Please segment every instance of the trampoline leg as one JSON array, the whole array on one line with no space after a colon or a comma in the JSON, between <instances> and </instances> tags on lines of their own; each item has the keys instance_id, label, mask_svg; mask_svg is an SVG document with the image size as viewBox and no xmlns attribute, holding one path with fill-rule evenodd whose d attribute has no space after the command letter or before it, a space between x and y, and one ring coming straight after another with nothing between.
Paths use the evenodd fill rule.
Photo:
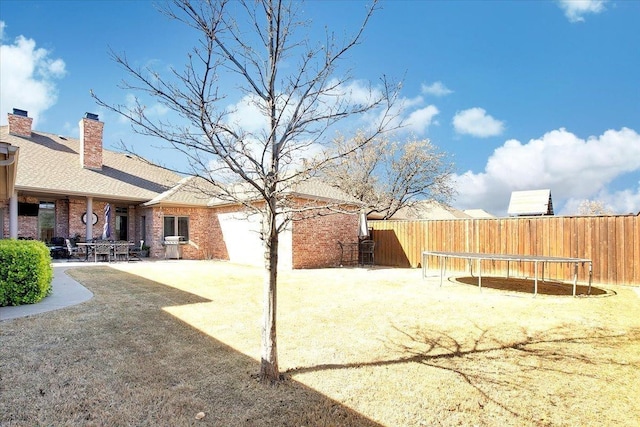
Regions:
<instances>
[{"instance_id":1,"label":"trampoline leg","mask_svg":"<svg viewBox=\"0 0 640 427\"><path fill-rule=\"evenodd\" d=\"M534 296L538 295L537 294L538 286L538 262L536 261L534 261Z\"/></svg>"},{"instance_id":2,"label":"trampoline leg","mask_svg":"<svg viewBox=\"0 0 640 427\"><path fill-rule=\"evenodd\" d=\"M481 292L481 282L482 278L481 263L481 259L478 259L478 285Z\"/></svg>"},{"instance_id":3,"label":"trampoline leg","mask_svg":"<svg viewBox=\"0 0 640 427\"><path fill-rule=\"evenodd\" d=\"M576 294L577 281L578 273L578 263L574 263L574 271L573 290L573 295L575 298Z\"/></svg>"}]
</instances>

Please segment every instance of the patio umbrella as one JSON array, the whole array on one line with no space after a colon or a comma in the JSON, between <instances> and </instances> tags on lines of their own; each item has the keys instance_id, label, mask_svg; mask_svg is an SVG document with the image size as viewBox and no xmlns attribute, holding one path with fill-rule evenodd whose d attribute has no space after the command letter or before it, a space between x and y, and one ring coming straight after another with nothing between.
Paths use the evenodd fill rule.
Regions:
<instances>
[{"instance_id":1,"label":"patio umbrella","mask_svg":"<svg viewBox=\"0 0 640 427\"><path fill-rule=\"evenodd\" d=\"M110 225L110 221L111 209L110 204L106 203L104 210L105 216L105 223L103 227L103 231L102 238L104 240L108 239L111 235Z\"/></svg>"},{"instance_id":2,"label":"patio umbrella","mask_svg":"<svg viewBox=\"0 0 640 427\"><path fill-rule=\"evenodd\" d=\"M364 239L369 237L369 233L367 219L366 214L363 212L360 213L359 222L358 236L360 239Z\"/></svg>"}]
</instances>

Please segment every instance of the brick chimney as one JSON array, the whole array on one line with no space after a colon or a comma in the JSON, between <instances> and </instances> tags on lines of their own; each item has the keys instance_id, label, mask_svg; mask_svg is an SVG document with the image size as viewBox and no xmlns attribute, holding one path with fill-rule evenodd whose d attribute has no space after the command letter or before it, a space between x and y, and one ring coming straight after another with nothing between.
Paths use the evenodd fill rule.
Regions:
<instances>
[{"instance_id":1,"label":"brick chimney","mask_svg":"<svg viewBox=\"0 0 640 427\"><path fill-rule=\"evenodd\" d=\"M8 114L9 133L13 135L30 138L31 136L31 131L32 123L33 119L29 117L27 111L15 108L13 110L13 114L9 113Z\"/></svg>"},{"instance_id":2,"label":"brick chimney","mask_svg":"<svg viewBox=\"0 0 640 427\"><path fill-rule=\"evenodd\" d=\"M81 166L88 169L101 170L103 157L102 151L103 145L103 128L104 124L98 120L98 115L90 113L86 113L79 123L80 135L80 160Z\"/></svg>"}]
</instances>

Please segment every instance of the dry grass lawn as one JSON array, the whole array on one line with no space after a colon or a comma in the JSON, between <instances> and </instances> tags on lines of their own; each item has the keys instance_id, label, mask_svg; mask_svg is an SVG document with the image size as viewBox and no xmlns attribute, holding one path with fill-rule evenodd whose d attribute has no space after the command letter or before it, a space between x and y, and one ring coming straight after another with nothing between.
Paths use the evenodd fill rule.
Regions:
<instances>
[{"instance_id":1,"label":"dry grass lawn","mask_svg":"<svg viewBox=\"0 0 640 427\"><path fill-rule=\"evenodd\" d=\"M278 330L280 366L287 380L275 386L259 383L254 376L259 368L262 270L220 262L171 261L121 264L75 268L68 273L95 293L94 298L83 304L49 313L0 322L0 425L163 426L456 426L636 426L640 425L640 295L633 288L615 287L609 296L579 297L533 295L477 287L449 281L441 288L435 276L422 280L420 270L376 269L333 269L284 272L279 275Z\"/></svg>"}]
</instances>

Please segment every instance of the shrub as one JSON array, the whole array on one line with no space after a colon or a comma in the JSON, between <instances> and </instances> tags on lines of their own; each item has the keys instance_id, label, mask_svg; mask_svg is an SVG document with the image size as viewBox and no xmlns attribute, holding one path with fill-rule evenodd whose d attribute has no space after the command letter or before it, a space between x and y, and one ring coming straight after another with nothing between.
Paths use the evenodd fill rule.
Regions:
<instances>
[{"instance_id":1,"label":"shrub","mask_svg":"<svg viewBox=\"0 0 640 427\"><path fill-rule=\"evenodd\" d=\"M30 304L38 302L50 294L53 275L49 250L44 243L37 241L0 240L0 306Z\"/></svg>"}]
</instances>

